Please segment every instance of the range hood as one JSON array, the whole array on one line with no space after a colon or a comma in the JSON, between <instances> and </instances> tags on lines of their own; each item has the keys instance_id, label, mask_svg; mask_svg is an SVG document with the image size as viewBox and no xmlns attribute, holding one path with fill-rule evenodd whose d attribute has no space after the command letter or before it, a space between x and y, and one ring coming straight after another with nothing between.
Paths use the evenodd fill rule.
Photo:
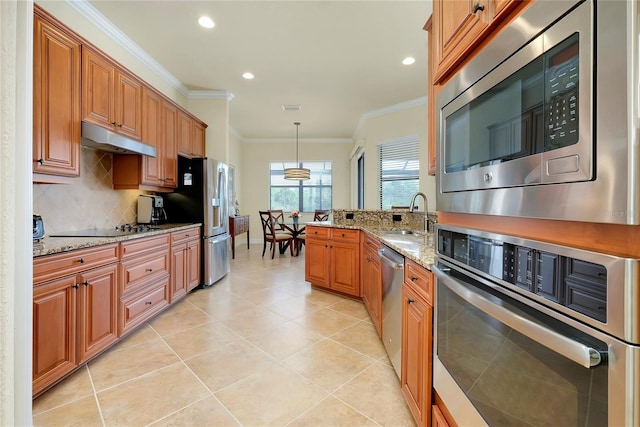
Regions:
<instances>
[{"instance_id":1,"label":"range hood","mask_svg":"<svg viewBox=\"0 0 640 427\"><path fill-rule=\"evenodd\" d=\"M119 154L141 154L153 157L157 156L156 148L147 144L129 138L92 123L83 121L82 124L82 145L88 147L98 150Z\"/></svg>"}]
</instances>

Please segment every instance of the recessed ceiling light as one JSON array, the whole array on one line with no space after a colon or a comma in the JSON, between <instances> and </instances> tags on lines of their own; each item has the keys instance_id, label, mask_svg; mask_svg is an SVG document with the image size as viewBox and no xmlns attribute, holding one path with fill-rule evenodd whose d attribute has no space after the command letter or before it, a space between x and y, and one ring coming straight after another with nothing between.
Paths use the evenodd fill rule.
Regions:
<instances>
[{"instance_id":1,"label":"recessed ceiling light","mask_svg":"<svg viewBox=\"0 0 640 427\"><path fill-rule=\"evenodd\" d=\"M283 104L282 107L283 111L300 111L301 109L301 105L297 104Z\"/></svg>"},{"instance_id":2,"label":"recessed ceiling light","mask_svg":"<svg viewBox=\"0 0 640 427\"><path fill-rule=\"evenodd\" d=\"M405 57L407 58L403 59L402 64L406 65L410 65L415 63L415 58L411 57Z\"/></svg>"},{"instance_id":3,"label":"recessed ceiling light","mask_svg":"<svg viewBox=\"0 0 640 427\"><path fill-rule=\"evenodd\" d=\"M215 25L214 21L210 18L207 16L201 16L198 20L199 25L200 25L205 28L213 28Z\"/></svg>"},{"instance_id":4,"label":"recessed ceiling light","mask_svg":"<svg viewBox=\"0 0 640 427\"><path fill-rule=\"evenodd\" d=\"M243 78L249 80L254 79L255 76L250 72L246 72L242 74L242 76Z\"/></svg>"}]
</instances>

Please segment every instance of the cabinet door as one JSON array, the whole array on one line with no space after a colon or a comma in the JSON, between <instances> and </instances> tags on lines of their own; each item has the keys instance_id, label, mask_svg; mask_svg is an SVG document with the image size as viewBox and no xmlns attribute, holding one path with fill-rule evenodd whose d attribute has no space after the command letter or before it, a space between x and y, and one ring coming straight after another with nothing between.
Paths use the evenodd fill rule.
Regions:
<instances>
[{"instance_id":1,"label":"cabinet door","mask_svg":"<svg viewBox=\"0 0 640 427\"><path fill-rule=\"evenodd\" d=\"M157 154L156 158L144 155L142 157L142 183L149 185L161 185L161 169L163 154L163 147L161 143L161 127L162 101L159 96L150 90L144 88L142 97L143 113L144 111L142 126L142 140L147 144L156 148Z\"/></svg>"},{"instance_id":2,"label":"cabinet door","mask_svg":"<svg viewBox=\"0 0 640 427\"><path fill-rule=\"evenodd\" d=\"M116 123L115 114L115 68L113 64L97 54L83 47L82 69L83 67L82 82L82 88L83 92L82 103L82 115L83 119L107 128L115 130Z\"/></svg>"},{"instance_id":3,"label":"cabinet door","mask_svg":"<svg viewBox=\"0 0 640 427\"><path fill-rule=\"evenodd\" d=\"M80 286L78 290L78 311L77 315L78 359L80 363L98 353L109 345L117 340L117 263L89 271L78 275L77 282Z\"/></svg>"},{"instance_id":4,"label":"cabinet door","mask_svg":"<svg viewBox=\"0 0 640 427\"><path fill-rule=\"evenodd\" d=\"M81 94L80 80L81 66L81 46L76 40L35 16L34 26L33 135L33 172L55 175L70 176L80 176L79 164L81 133L81 112L80 108Z\"/></svg>"},{"instance_id":5,"label":"cabinet door","mask_svg":"<svg viewBox=\"0 0 640 427\"><path fill-rule=\"evenodd\" d=\"M432 307L428 304L406 284L403 284L403 305L402 312L403 316L402 333L402 365L401 378L402 392L415 419L419 426L430 426L431 384L431 365L432 347L431 340L432 318Z\"/></svg>"},{"instance_id":6,"label":"cabinet door","mask_svg":"<svg viewBox=\"0 0 640 427\"><path fill-rule=\"evenodd\" d=\"M329 256L329 246L328 241L322 240L309 239L307 235L305 254L305 280L313 284L314 285L329 288L329 265L330 261Z\"/></svg>"},{"instance_id":7,"label":"cabinet door","mask_svg":"<svg viewBox=\"0 0 640 427\"><path fill-rule=\"evenodd\" d=\"M46 284L35 287L33 293L33 335L32 339L33 363L33 395L37 394L50 384L74 369L77 365L76 358L76 290L75 275L51 281Z\"/></svg>"},{"instance_id":8,"label":"cabinet door","mask_svg":"<svg viewBox=\"0 0 640 427\"><path fill-rule=\"evenodd\" d=\"M117 131L137 140L142 140L142 91L143 87L141 82L133 77L117 69L116 74L115 112Z\"/></svg>"},{"instance_id":9,"label":"cabinet door","mask_svg":"<svg viewBox=\"0 0 640 427\"><path fill-rule=\"evenodd\" d=\"M435 32L436 41L435 48L436 68L435 81L440 82L451 70L454 66L458 64L488 26L491 21L489 6L487 0L435 0L433 10L433 15L436 19Z\"/></svg>"},{"instance_id":10,"label":"cabinet door","mask_svg":"<svg viewBox=\"0 0 640 427\"><path fill-rule=\"evenodd\" d=\"M448 423L446 418L443 413L437 405L432 405L432 427L449 427L449 423Z\"/></svg>"},{"instance_id":11,"label":"cabinet door","mask_svg":"<svg viewBox=\"0 0 640 427\"><path fill-rule=\"evenodd\" d=\"M193 240L187 243L187 256L186 273L187 291L192 290L200 284L200 270L201 266L200 261L200 240Z\"/></svg>"},{"instance_id":12,"label":"cabinet door","mask_svg":"<svg viewBox=\"0 0 640 427\"><path fill-rule=\"evenodd\" d=\"M378 254L369 249L365 249L365 253L362 262L365 263L363 270L362 291L363 301L368 311L372 321L379 335L382 336L382 320L381 313L382 281L380 260Z\"/></svg>"},{"instance_id":13,"label":"cabinet door","mask_svg":"<svg viewBox=\"0 0 640 427\"><path fill-rule=\"evenodd\" d=\"M187 256L188 254L187 243L179 243L181 244L172 245L171 250L172 254L171 261L170 298L170 303L171 303L187 294L187 279L188 261Z\"/></svg>"},{"instance_id":14,"label":"cabinet door","mask_svg":"<svg viewBox=\"0 0 640 427\"><path fill-rule=\"evenodd\" d=\"M427 81L428 87L428 105L427 122L428 130L427 134L428 142L428 174L434 176L436 173L436 127L436 89L433 81L435 72L434 67L434 52L435 46L432 22L432 17L430 17L424 27L428 34L428 62L427 69L428 77Z\"/></svg>"},{"instance_id":15,"label":"cabinet door","mask_svg":"<svg viewBox=\"0 0 640 427\"><path fill-rule=\"evenodd\" d=\"M334 240L331 243L331 289L351 295L356 296L360 296L359 272L359 244L338 242Z\"/></svg>"},{"instance_id":16,"label":"cabinet door","mask_svg":"<svg viewBox=\"0 0 640 427\"><path fill-rule=\"evenodd\" d=\"M178 108L175 106L163 101L162 108L163 115L162 120L163 129L161 143L163 146L163 153L161 169L162 186L173 188L177 187L177 154Z\"/></svg>"},{"instance_id":17,"label":"cabinet door","mask_svg":"<svg viewBox=\"0 0 640 427\"><path fill-rule=\"evenodd\" d=\"M191 158L193 153L192 146L192 118L184 112L180 111L178 115L177 134L178 142L177 140L178 153L186 157Z\"/></svg>"},{"instance_id":18,"label":"cabinet door","mask_svg":"<svg viewBox=\"0 0 640 427\"><path fill-rule=\"evenodd\" d=\"M194 119L192 130L193 131L192 138L192 156L198 158L205 157L205 126L201 123L195 120Z\"/></svg>"}]
</instances>

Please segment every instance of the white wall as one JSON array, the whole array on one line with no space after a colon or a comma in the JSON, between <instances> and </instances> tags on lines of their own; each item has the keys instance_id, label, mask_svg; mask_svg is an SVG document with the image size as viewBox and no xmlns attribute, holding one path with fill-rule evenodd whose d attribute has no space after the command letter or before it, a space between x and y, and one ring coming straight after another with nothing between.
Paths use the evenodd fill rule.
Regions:
<instances>
[{"instance_id":1,"label":"white wall","mask_svg":"<svg viewBox=\"0 0 640 427\"><path fill-rule=\"evenodd\" d=\"M415 102L408 103L405 108L397 108L386 114L367 114L355 136L354 140L364 143L365 163L364 209L379 209L378 148L379 142L402 138L412 135L418 135L420 149L419 153L420 165L420 190L427 195L429 211L436 211L435 177L428 175L427 121L427 111L426 98L421 98ZM411 202L408 197L407 205ZM356 162L354 157L352 164Z\"/></svg>"},{"instance_id":2,"label":"white wall","mask_svg":"<svg viewBox=\"0 0 640 427\"><path fill-rule=\"evenodd\" d=\"M262 242L262 228L258 214L259 210L269 209L270 188L269 175L269 163L275 161L295 161L295 142L274 143L270 142L242 142L241 192L240 211L243 215L250 214L251 241L255 243ZM349 156L353 146L353 143L334 143L330 142L316 143L306 143L300 139L299 150L299 159L303 161L332 161L333 179L333 195L332 203L333 207L342 209L350 207L350 190L351 182L350 175ZM302 221L312 220L312 216L303 216Z\"/></svg>"}]
</instances>

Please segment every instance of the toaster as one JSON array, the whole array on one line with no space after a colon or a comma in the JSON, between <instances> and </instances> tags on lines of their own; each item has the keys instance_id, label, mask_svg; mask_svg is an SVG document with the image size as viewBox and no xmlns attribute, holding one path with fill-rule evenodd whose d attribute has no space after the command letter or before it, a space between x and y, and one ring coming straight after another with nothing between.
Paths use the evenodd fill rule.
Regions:
<instances>
[{"instance_id":1,"label":"toaster","mask_svg":"<svg viewBox=\"0 0 640 427\"><path fill-rule=\"evenodd\" d=\"M39 215L34 214L33 217L33 240L39 240L43 238L45 234L44 231L44 224L41 216Z\"/></svg>"}]
</instances>

